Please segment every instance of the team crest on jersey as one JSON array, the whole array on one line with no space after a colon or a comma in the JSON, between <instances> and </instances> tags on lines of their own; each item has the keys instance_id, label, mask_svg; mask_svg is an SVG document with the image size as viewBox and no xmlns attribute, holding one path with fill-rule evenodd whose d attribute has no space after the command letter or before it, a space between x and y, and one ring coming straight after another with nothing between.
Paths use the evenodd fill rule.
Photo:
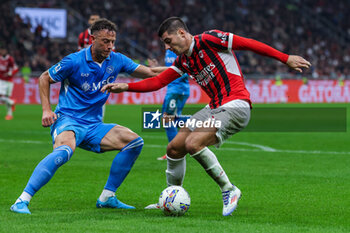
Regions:
<instances>
[{"instance_id":1,"label":"team crest on jersey","mask_svg":"<svg viewBox=\"0 0 350 233\"><path fill-rule=\"evenodd\" d=\"M199 57L202 58L203 58L204 54L203 56L203 51L201 49L198 53Z\"/></svg>"},{"instance_id":2,"label":"team crest on jersey","mask_svg":"<svg viewBox=\"0 0 350 233\"><path fill-rule=\"evenodd\" d=\"M84 82L81 86L81 89L85 92L87 92L90 88L91 87L89 83L88 82Z\"/></svg>"},{"instance_id":3,"label":"team crest on jersey","mask_svg":"<svg viewBox=\"0 0 350 233\"><path fill-rule=\"evenodd\" d=\"M106 68L106 72L110 74L113 73L114 69L114 67L113 66L109 66Z\"/></svg>"}]
</instances>

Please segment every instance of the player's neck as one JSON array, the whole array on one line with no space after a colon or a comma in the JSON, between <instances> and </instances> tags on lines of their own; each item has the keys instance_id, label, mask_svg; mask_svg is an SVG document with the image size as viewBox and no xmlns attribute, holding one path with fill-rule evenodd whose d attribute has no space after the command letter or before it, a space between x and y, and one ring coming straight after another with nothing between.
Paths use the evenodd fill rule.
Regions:
<instances>
[{"instance_id":1,"label":"player's neck","mask_svg":"<svg viewBox=\"0 0 350 233\"><path fill-rule=\"evenodd\" d=\"M186 41L186 46L187 48L185 52L184 53L186 56L188 54L191 47L192 42L193 38L193 35L189 34L188 33L189 36L187 40Z\"/></svg>"},{"instance_id":2,"label":"player's neck","mask_svg":"<svg viewBox=\"0 0 350 233\"><path fill-rule=\"evenodd\" d=\"M93 45L91 48L91 52L92 60L95 62L102 63L105 59L104 57L100 56L97 55L99 54L96 54L93 48Z\"/></svg>"}]
</instances>

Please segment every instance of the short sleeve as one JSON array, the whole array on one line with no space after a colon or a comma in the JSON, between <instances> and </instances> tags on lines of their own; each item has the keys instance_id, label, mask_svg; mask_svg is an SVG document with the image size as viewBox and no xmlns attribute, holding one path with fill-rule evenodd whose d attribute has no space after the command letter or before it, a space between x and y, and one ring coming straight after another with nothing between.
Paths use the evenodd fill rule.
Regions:
<instances>
[{"instance_id":1,"label":"short sleeve","mask_svg":"<svg viewBox=\"0 0 350 233\"><path fill-rule=\"evenodd\" d=\"M210 46L217 50L222 50L220 51L226 50L231 51L232 49L233 34L228 32L225 32L217 30L212 30L210 31L204 32L202 35L202 40Z\"/></svg>"},{"instance_id":2,"label":"short sleeve","mask_svg":"<svg viewBox=\"0 0 350 233\"><path fill-rule=\"evenodd\" d=\"M133 73L138 67L140 65L136 63L131 59L124 55L120 55L122 56L123 63L122 61L123 64L122 71L127 73L129 74Z\"/></svg>"},{"instance_id":3,"label":"short sleeve","mask_svg":"<svg viewBox=\"0 0 350 233\"><path fill-rule=\"evenodd\" d=\"M52 79L56 82L60 82L69 77L73 72L73 64L74 66L73 59L69 56L66 57L61 60L61 61L54 65L49 69L49 74Z\"/></svg>"}]
</instances>

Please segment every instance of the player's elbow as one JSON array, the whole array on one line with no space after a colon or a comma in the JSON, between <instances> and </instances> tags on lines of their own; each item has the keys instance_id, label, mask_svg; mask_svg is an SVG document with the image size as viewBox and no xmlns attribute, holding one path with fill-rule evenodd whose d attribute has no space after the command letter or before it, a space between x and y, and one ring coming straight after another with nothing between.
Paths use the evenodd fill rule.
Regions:
<instances>
[{"instance_id":1,"label":"player's elbow","mask_svg":"<svg viewBox=\"0 0 350 233\"><path fill-rule=\"evenodd\" d=\"M46 71L42 73L39 78L39 84L43 84L45 83L50 84L55 82L51 79L51 78L48 72L49 71Z\"/></svg>"}]
</instances>

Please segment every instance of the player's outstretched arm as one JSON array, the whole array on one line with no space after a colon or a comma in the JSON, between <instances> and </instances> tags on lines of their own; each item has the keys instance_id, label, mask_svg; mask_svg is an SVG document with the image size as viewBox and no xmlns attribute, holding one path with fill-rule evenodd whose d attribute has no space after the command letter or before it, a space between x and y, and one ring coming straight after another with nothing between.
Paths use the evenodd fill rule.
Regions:
<instances>
[{"instance_id":1,"label":"player's outstretched arm","mask_svg":"<svg viewBox=\"0 0 350 233\"><path fill-rule=\"evenodd\" d=\"M289 67L301 73L302 73L302 68L310 68L311 64L311 63L302 57L301 56L293 55L289 55L288 59L286 63Z\"/></svg>"},{"instance_id":2,"label":"player's outstretched arm","mask_svg":"<svg viewBox=\"0 0 350 233\"><path fill-rule=\"evenodd\" d=\"M155 67L148 67L143 65L139 65L138 67L131 75L134 77L143 79L156 76L160 74L160 73L164 71L169 67L163 67L159 66Z\"/></svg>"},{"instance_id":3,"label":"player's outstretched arm","mask_svg":"<svg viewBox=\"0 0 350 233\"><path fill-rule=\"evenodd\" d=\"M49 95L50 97L50 84L54 83L54 82L50 77L48 71L44 71L46 72L42 73L39 79L39 90L42 107L43 114L42 115L42 126L46 127L50 126L54 123L57 118L57 116L51 109L50 100Z\"/></svg>"},{"instance_id":4,"label":"player's outstretched arm","mask_svg":"<svg viewBox=\"0 0 350 233\"><path fill-rule=\"evenodd\" d=\"M112 93L120 93L128 90L129 86L128 83L110 83L105 85L101 88L101 92Z\"/></svg>"},{"instance_id":5,"label":"player's outstretched arm","mask_svg":"<svg viewBox=\"0 0 350 233\"><path fill-rule=\"evenodd\" d=\"M276 59L284 63L290 67L291 68L297 71L302 72L302 68L309 68L312 64L300 56L293 55L289 55L281 52L264 43L251 39L238 36L239 35L234 35L233 40L233 49L238 50L249 50L261 55L266 56L268 56Z\"/></svg>"},{"instance_id":6,"label":"player's outstretched arm","mask_svg":"<svg viewBox=\"0 0 350 233\"><path fill-rule=\"evenodd\" d=\"M108 84L104 86L101 88L101 92L106 92L119 93L124 91L137 92L150 92L155 91L167 85L171 82L180 77L181 75L171 68L169 68L165 70L165 71L154 77L143 80L138 82L132 83L114 83Z\"/></svg>"}]
</instances>

